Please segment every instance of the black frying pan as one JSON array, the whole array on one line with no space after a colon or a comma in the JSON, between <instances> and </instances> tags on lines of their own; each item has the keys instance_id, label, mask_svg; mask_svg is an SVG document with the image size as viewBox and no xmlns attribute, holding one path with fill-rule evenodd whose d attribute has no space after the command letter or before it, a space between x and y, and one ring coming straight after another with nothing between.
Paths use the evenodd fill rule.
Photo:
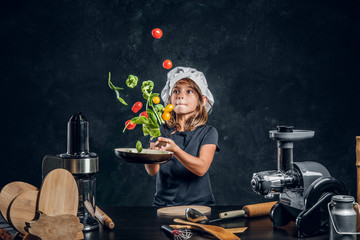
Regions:
<instances>
[{"instance_id":1,"label":"black frying pan","mask_svg":"<svg viewBox=\"0 0 360 240\"><path fill-rule=\"evenodd\" d=\"M115 151L115 155L119 158L127 162L135 163L148 164L155 164L164 163L171 159L172 155L173 157L173 152L167 151L155 150L149 149L145 149L140 153L137 152L136 148L116 148Z\"/></svg>"}]
</instances>

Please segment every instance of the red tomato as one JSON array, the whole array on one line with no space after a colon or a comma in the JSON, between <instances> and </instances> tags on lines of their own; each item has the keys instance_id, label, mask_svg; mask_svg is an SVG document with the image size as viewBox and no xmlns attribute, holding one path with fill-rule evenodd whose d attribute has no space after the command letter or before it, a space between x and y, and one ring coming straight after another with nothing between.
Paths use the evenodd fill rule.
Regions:
<instances>
[{"instance_id":1,"label":"red tomato","mask_svg":"<svg viewBox=\"0 0 360 240\"><path fill-rule=\"evenodd\" d=\"M160 39L162 37L163 33L161 29L160 28L156 28L152 30L152 36L157 39Z\"/></svg>"},{"instance_id":2,"label":"red tomato","mask_svg":"<svg viewBox=\"0 0 360 240\"><path fill-rule=\"evenodd\" d=\"M140 102L136 102L133 106L131 110L135 113L136 113L142 108L143 104Z\"/></svg>"},{"instance_id":3,"label":"red tomato","mask_svg":"<svg viewBox=\"0 0 360 240\"><path fill-rule=\"evenodd\" d=\"M132 120L128 120L127 122L126 120L125 126L128 126L126 128L129 130L131 130L135 128L136 126L136 124L131 122L130 121Z\"/></svg>"},{"instance_id":4,"label":"red tomato","mask_svg":"<svg viewBox=\"0 0 360 240\"><path fill-rule=\"evenodd\" d=\"M148 118L148 114L147 111L145 111L141 112L142 113L138 116L143 116L147 118Z\"/></svg>"},{"instance_id":5,"label":"red tomato","mask_svg":"<svg viewBox=\"0 0 360 240\"><path fill-rule=\"evenodd\" d=\"M173 65L171 61L172 60L167 60L169 59L165 60L163 63L163 67L166 69L168 69L172 68L172 64Z\"/></svg>"}]
</instances>

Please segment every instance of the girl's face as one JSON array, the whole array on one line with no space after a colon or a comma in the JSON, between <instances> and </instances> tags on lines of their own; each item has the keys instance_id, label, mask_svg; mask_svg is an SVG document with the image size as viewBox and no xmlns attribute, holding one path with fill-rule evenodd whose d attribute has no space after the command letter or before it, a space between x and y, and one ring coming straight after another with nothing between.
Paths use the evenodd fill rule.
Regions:
<instances>
[{"instance_id":1,"label":"girl's face","mask_svg":"<svg viewBox=\"0 0 360 240\"><path fill-rule=\"evenodd\" d=\"M178 82L173 89L172 92L170 99L172 104L174 105L174 112L179 115L189 115L193 114L197 107L199 99L199 97L195 90L187 83Z\"/></svg>"}]
</instances>

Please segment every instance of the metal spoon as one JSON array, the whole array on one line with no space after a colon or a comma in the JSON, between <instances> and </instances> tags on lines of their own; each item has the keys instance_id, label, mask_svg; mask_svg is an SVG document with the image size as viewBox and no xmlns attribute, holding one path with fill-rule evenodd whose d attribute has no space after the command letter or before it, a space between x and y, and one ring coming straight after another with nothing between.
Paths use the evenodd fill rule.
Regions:
<instances>
[{"instance_id":1,"label":"metal spoon","mask_svg":"<svg viewBox=\"0 0 360 240\"><path fill-rule=\"evenodd\" d=\"M185 213L186 219L191 222L197 223L206 224L210 222L208 218L201 212L193 208L186 208Z\"/></svg>"},{"instance_id":2,"label":"metal spoon","mask_svg":"<svg viewBox=\"0 0 360 240\"><path fill-rule=\"evenodd\" d=\"M224 219L237 217L242 216L246 213L245 212L244 210L240 210L227 212L226 213L222 215L220 213L220 219L209 220L203 213L193 208L188 208L185 210L185 214L186 218L188 221L197 223L206 224L219 221ZM228 214L231 213L233 214Z\"/></svg>"}]
</instances>

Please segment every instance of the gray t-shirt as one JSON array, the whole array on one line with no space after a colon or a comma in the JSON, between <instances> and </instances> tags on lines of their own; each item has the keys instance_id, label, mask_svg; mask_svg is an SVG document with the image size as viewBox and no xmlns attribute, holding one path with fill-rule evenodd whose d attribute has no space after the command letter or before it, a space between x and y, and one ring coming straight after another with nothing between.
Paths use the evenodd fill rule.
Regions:
<instances>
[{"instance_id":1,"label":"gray t-shirt","mask_svg":"<svg viewBox=\"0 0 360 240\"><path fill-rule=\"evenodd\" d=\"M208 172L201 177L194 174L184 167L182 163L175 157L173 157L167 162L160 165L160 169L157 174L156 185L156 192L154 196L154 206L168 206L191 205L202 205L211 206L215 205L215 200L212 192L210 180ZM218 132L214 127L207 125L201 126L192 131L181 132L177 131L171 135L171 133L175 131L162 124L161 129L161 136L172 139L180 148L192 156L199 157L201 147L206 144L213 144L217 146L217 151L219 151L218 142ZM151 140L156 142L156 139Z\"/></svg>"}]
</instances>

